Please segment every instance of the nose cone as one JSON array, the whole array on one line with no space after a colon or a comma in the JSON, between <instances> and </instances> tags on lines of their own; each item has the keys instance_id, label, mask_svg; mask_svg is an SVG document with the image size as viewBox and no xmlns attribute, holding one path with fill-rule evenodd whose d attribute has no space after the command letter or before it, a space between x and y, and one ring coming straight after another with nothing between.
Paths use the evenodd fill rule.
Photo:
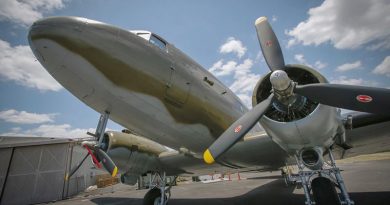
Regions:
<instances>
[{"instance_id":1,"label":"nose cone","mask_svg":"<svg viewBox=\"0 0 390 205\"><path fill-rule=\"evenodd\" d=\"M35 40L43 38L48 38L54 36L71 36L81 32L86 24L86 19L81 18L77 17L49 17L36 21L30 28L28 35L29 42L32 47Z\"/></svg>"},{"instance_id":2,"label":"nose cone","mask_svg":"<svg viewBox=\"0 0 390 205\"><path fill-rule=\"evenodd\" d=\"M86 23L85 19L76 17L50 17L48 18L42 19L35 22L30 28L28 35L28 40L31 48L34 54L39 61L51 74L55 72L59 67L64 58L64 55L58 45L65 40L73 41L79 37L77 36L82 36L83 28L85 27Z\"/></svg>"}]
</instances>

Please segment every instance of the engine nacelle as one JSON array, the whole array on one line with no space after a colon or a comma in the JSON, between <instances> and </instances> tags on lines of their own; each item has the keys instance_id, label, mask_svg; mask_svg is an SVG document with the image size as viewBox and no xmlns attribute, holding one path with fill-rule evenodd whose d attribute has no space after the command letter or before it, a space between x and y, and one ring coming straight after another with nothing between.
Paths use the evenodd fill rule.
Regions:
<instances>
[{"instance_id":1,"label":"engine nacelle","mask_svg":"<svg viewBox=\"0 0 390 205\"><path fill-rule=\"evenodd\" d=\"M338 128L341 124L340 116L336 108L325 105L319 104L305 97L294 94L294 102L288 105L277 100L274 101L271 106L260 120L262 126L272 139L275 142L290 154L295 154L296 152L305 148L310 148L318 146L327 147L331 146L335 140L332 137L336 135ZM285 71L290 79L300 85L319 83L327 83L328 81L318 72L306 66L300 65L286 65ZM254 91L252 101L253 107L267 98L272 90L272 86L269 79L271 72L258 81Z\"/></svg>"},{"instance_id":2,"label":"engine nacelle","mask_svg":"<svg viewBox=\"0 0 390 205\"><path fill-rule=\"evenodd\" d=\"M117 166L121 175L121 181L126 184L133 185L136 183L139 176L146 173L149 171L159 170L159 165L158 156L162 153L168 151L168 149L162 145L150 140L143 137L132 134L119 132L109 131L105 133L103 141L103 146L107 152L107 153L113 160Z\"/></svg>"}]
</instances>

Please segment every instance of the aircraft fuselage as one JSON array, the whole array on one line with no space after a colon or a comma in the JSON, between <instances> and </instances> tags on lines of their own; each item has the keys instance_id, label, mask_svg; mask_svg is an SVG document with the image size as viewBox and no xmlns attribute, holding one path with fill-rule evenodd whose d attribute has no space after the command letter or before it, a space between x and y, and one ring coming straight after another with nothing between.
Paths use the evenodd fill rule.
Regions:
<instances>
[{"instance_id":1,"label":"aircraft fuselage","mask_svg":"<svg viewBox=\"0 0 390 205\"><path fill-rule=\"evenodd\" d=\"M136 33L125 30L103 23L76 17L53 17L38 21L30 28L29 39L32 50L39 61L56 80L75 96L90 107L100 113L108 111L112 120L137 133L163 145L176 149L185 148L193 152L201 153L234 122L248 110L234 93L200 65L157 35L149 33L158 42L152 43ZM241 148L239 143L225 154L226 163L245 166L252 165L264 165L276 167L282 166L286 156L282 149L266 136L262 140L262 147L247 149L243 155L238 154ZM275 130L273 126L263 122L266 130ZM257 124L251 131L262 131ZM339 123L332 123L332 133ZM284 132L279 129L279 133L271 133L272 137ZM272 149L273 157L266 156ZM311 141L310 146L314 143L322 143L317 141Z\"/></svg>"},{"instance_id":2,"label":"aircraft fuselage","mask_svg":"<svg viewBox=\"0 0 390 205\"><path fill-rule=\"evenodd\" d=\"M211 74L194 61L166 41L166 48L162 49L150 43L141 37L129 31L98 22L76 17L53 17L36 22L31 28L29 36L30 44L37 58L53 77L75 96L97 112L109 111L112 120L141 135L167 146L177 149L183 147L195 152L201 152L210 144L232 123L248 110L233 93Z\"/></svg>"}]
</instances>

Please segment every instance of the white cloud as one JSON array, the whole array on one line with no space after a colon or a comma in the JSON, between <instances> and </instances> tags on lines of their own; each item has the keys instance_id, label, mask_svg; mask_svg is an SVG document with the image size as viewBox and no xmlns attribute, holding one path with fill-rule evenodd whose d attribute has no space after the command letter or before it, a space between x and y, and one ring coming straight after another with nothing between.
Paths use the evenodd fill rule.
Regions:
<instances>
[{"instance_id":1,"label":"white cloud","mask_svg":"<svg viewBox=\"0 0 390 205\"><path fill-rule=\"evenodd\" d=\"M247 108L252 108L252 99L251 95L250 95L247 93L236 93L237 96L243 103Z\"/></svg>"},{"instance_id":2,"label":"white cloud","mask_svg":"<svg viewBox=\"0 0 390 205\"><path fill-rule=\"evenodd\" d=\"M219 60L218 62L214 63L212 67L208 70L212 73L217 76L224 76L232 74L235 70L237 66L237 62L233 61L228 61L225 65L223 60Z\"/></svg>"},{"instance_id":3,"label":"white cloud","mask_svg":"<svg viewBox=\"0 0 390 205\"><path fill-rule=\"evenodd\" d=\"M273 15L272 18L272 22L276 22L278 19L279 18L275 15Z\"/></svg>"},{"instance_id":4,"label":"white cloud","mask_svg":"<svg viewBox=\"0 0 390 205\"><path fill-rule=\"evenodd\" d=\"M340 76L336 79L331 80L331 83L338 84L355 85L365 86L376 87L380 84L379 83L372 81L363 80L362 78L349 78L345 76Z\"/></svg>"},{"instance_id":5,"label":"white cloud","mask_svg":"<svg viewBox=\"0 0 390 205\"><path fill-rule=\"evenodd\" d=\"M318 69L321 69L326 67L327 65L327 63L322 62L319 60L315 62L314 67Z\"/></svg>"},{"instance_id":6,"label":"white cloud","mask_svg":"<svg viewBox=\"0 0 390 205\"><path fill-rule=\"evenodd\" d=\"M241 74L235 76L234 81L229 87L243 102L248 108L252 107L252 93L256 84L259 80L261 76L257 74L251 73L250 70L248 72L244 72Z\"/></svg>"},{"instance_id":7,"label":"white cloud","mask_svg":"<svg viewBox=\"0 0 390 205\"><path fill-rule=\"evenodd\" d=\"M32 53L31 49L27 46L21 46L21 45L13 47L7 42L0 39L0 77L6 80L10 80L15 82L20 85L32 88L35 88L42 91L59 91L62 87L41 65L36 59Z\"/></svg>"},{"instance_id":8,"label":"white cloud","mask_svg":"<svg viewBox=\"0 0 390 205\"><path fill-rule=\"evenodd\" d=\"M259 51L256 56L255 60L256 64L258 62L263 62L264 64L265 60L265 59L261 51Z\"/></svg>"},{"instance_id":9,"label":"white cloud","mask_svg":"<svg viewBox=\"0 0 390 205\"><path fill-rule=\"evenodd\" d=\"M231 83L229 87L242 101L247 107L252 107L252 102L251 98L253 90L256 84L260 78L260 75L252 73L251 69L254 63L252 59L248 58L242 61L240 60L230 60L226 62L222 59L213 64L213 66L208 70L212 73L217 76L228 76L233 78L233 83ZM240 40L237 40L231 37L220 47L220 53L236 53L238 58L241 58L245 53L247 49ZM255 62L264 61L261 51L256 55Z\"/></svg>"},{"instance_id":10,"label":"white cloud","mask_svg":"<svg viewBox=\"0 0 390 205\"><path fill-rule=\"evenodd\" d=\"M213 66L209 69L209 73L210 72L217 76L224 76L234 74L235 77L237 77L241 75L246 75L249 71L250 73L250 69L253 65L253 61L249 59L245 59L243 63L239 64L235 61L231 60L225 63L224 64L224 60L220 60L213 64Z\"/></svg>"},{"instance_id":11,"label":"white cloud","mask_svg":"<svg viewBox=\"0 0 390 205\"><path fill-rule=\"evenodd\" d=\"M294 58L298 63L302 64L306 64L307 66L307 62L306 59L305 59L303 54L297 54L293 56L295 57Z\"/></svg>"},{"instance_id":12,"label":"white cloud","mask_svg":"<svg viewBox=\"0 0 390 205\"><path fill-rule=\"evenodd\" d=\"M390 56L388 56L381 62L383 63L381 63L377 66L376 67L372 72L375 74L385 75L389 77L390 77Z\"/></svg>"},{"instance_id":13,"label":"white cloud","mask_svg":"<svg viewBox=\"0 0 390 205\"><path fill-rule=\"evenodd\" d=\"M224 76L231 75L234 81L229 87L244 103L246 106L251 107L251 95L254 88L257 82L260 78L260 75L255 74L250 71L253 65L253 61L250 59L245 59L242 63L238 64L238 62L231 60L224 64L223 60L218 61L208 70L217 76Z\"/></svg>"},{"instance_id":14,"label":"white cloud","mask_svg":"<svg viewBox=\"0 0 390 205\"><path fill-rule=\"evenodd\" d=\"M300 64L301 64L314 68L321 69L326 67L327 65L328 64L323 62L319 60L317 60L314 64L314 66L309 63L305 58L303 54L296 54L295 56L294 54L294 59Z\"/></svg>"},{"instance_id":15,"label":"white cloud","mask_svg":"<svg viewBox=\"0 0 390 205\"><path fill-rule=\"evenodd\" d=\"M234 53L240 58L245 54L247 49L242 43L240 40L237 40L233 37L229 37L225 43L220 47L220 53L224 53L222 54L229 53Z\"/></svg>"},{"instance_id":16,"label":"white cloud","mask_svg":"<svg viewBox=\"0 0 390 205\"><path fill-rule=\"evenodd\" d=\"M72 128L69 124L56 125L48 124L44 124L32 129L27 130L23 130L18 127L14 128L11 129L10 132L2 133L1 132L0 136L22 136L43 137L65 138L72 138L91 137L85 133L90 132L94 130L93 128L85 129L76 128Z\"/></svg>"},{"instance_id":17,"label":"white cloud","mask_svg":"<svg viewBox=\"0 0 390 205\"><path fill-rule=\"evenodd\" d=\"M252 73L248 73L250 74L243 75L238 78L236 78L232 85L229 86L230 89L234 92L238 94L250 93L251 94L256 84L260 78L260 76Z\"/></svg>"},{"instance_id":18,"label":"white cloud","mask_svg":"<svg viewBox=\"0 0 390 205\"><path fill-rule=\"evenodd\" d=\"M339 49L353 49L365 45L370 49L377 49L381 48L386 49L390 49L390 28L389 30L390 20L389 16L390 10L390 5L387 0L325 0L319 7L311 8L308 12L310 18L300 23L294 28L288 31L288 35L292 37L288 43L288 47L300 43L304 45L318 45L324 43L329 42Z\"/></svg>"},{"instance_id":19,"label":"white cloud","mask_svg":"<svg viewBox=\"0 0 390 205\"><path fill-rule=\"evenodd\" d=\"M253 65L253 61L250 59L245 59L244 62L238 65L235 70L234 76L237 80L239 78L244 77L250 73L250 69L251 69Z\"/></svg>"},{"instance_id":20,"label":"white cloud","mask_svg":"<svg viewBox=\"0 0 390 205\"><path fill-rule=\"evenodd\" d=\"M0 22L5 20L24 25L31 25L35 21L43 17L43 13L48 13L54 10L59 9L63 9L65 0L9 0L0 0Z\"/></svg>"},{"instance_id":21,"label":"white cloud","mask_svg":"<svg viewBox=\"0 0 390 205\"><path fill-rule=\"evenodd\" d=\"M9 109L11 110L0 111L0 119L5 121L8 122L20 124L37 124L49 122L53 122L53 118L58 114L50 113L52 114L43 114L31 113L24 111L18 111L13 109Z\"/></svg>"},{"instance_id":22,"label":"white cloud","mask_svg":"<svg viewBox=\"0 0 390 205\"><path fill-rule=\"evenodd\" d=\"M361 68L362 62L358 60L359 61L356 61L352 63L346 63L341 65L337 67L336 71L341 72L343 72L357 69Z\"/></svg>"}]
</instances>

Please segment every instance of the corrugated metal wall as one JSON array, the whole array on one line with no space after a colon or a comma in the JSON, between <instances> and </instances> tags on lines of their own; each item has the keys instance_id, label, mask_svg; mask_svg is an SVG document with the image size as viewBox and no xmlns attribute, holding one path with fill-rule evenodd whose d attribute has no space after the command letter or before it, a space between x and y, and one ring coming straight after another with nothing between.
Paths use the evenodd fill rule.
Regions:
<instances>
[{"instance_id":1,"label":"corrugated metal wall","mask_svg":"<svg viewBox=\"0 0 390 205\"><path fill-rule=\"evenodd\" d=\"M64 190L64 198L68 197L73 196L84 190L90 186L96 184L96 177L97 173L101 174L106 172L101 172L103 171L90 168L94 166L90 158L88 158L74 175L69 179L65 185ZM68 165L68 170L69 170L77 165L87 153L86 150L78 146L73 146L69 148L71 149Z\"/></svg>"},{"instance_id":2,"label":"corrugated metal wall","mask_svg":"<svg viewBox=\"0 0 390 205\"><path fill-rule=\"evenodd\" d=\"M1 198L1 193L3 193L3 189L4 185L7 175L7 173L11 157L12 152L12 148L3 148L5 149L0 149L0 196Z\"/></svg>"},{"instance_id":3,"label":"corrugated metal wall","mask_svg":"<svg viewBox=\"0 0 390 205\"><path fill-rule=\"evenodd\" d=\"M64 180L68 146L68 144L51 144L53 145L30 146L13 148L11 163L9 165L8 175L4 184L4 191L2 195L1 204L26 204L57 200L62 199Z\"/></svg>"},{"instance_id":4,"label":"corrugated metal wall","mask_svg":"<svg viewBox=\"0 0 390 205\"><path fill-rule=\"evenodd\" d=\"M81 168L67 181L65 179L65 174L83 158L87 152L79 146L75 146L74 142L68 142L44 144L40 143L28 145L0 148L0 205L25 204L30 204L47 202L61 200L85 190L89 186L96 184L96 172L101 173L101 171L92 169L93 165L90 159L87 159Z\"/></svg>"}]
</instances>

